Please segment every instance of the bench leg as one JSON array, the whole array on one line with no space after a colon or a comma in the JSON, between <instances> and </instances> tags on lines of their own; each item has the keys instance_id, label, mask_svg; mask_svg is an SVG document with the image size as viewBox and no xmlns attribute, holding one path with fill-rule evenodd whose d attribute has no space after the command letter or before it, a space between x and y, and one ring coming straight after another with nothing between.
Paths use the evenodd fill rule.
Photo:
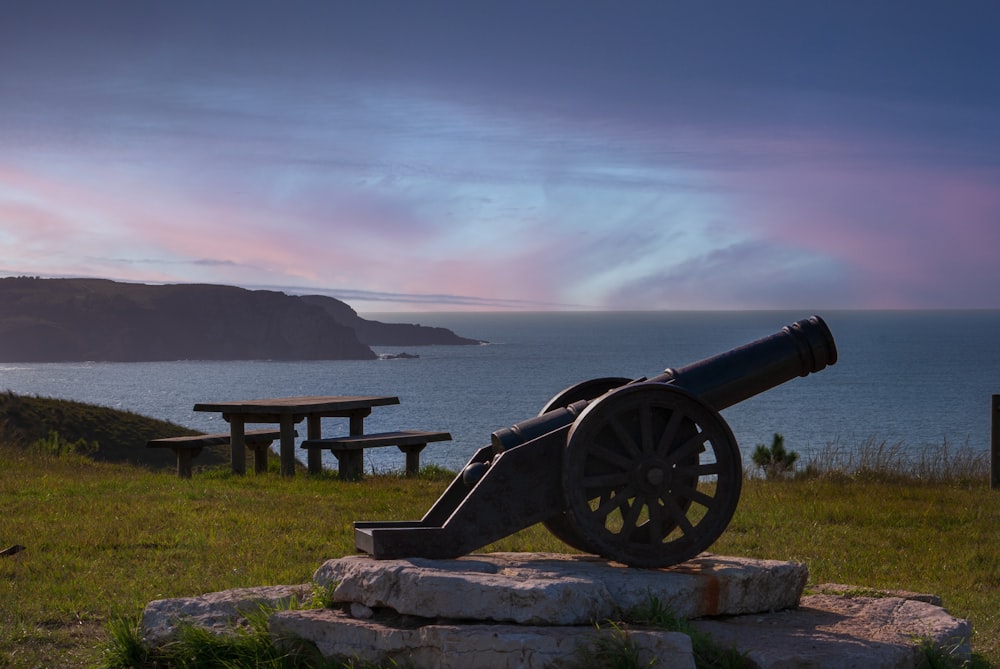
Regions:
<instances>
[{"instance_id":1,"label":"bench leg","mask_svg":"<svg viewBox=\"0 0 1000 669\"><path fill-rule=\"evenodd\" d=\"M339 452L333 452L338 461L339 478L347 480L356 480L361 478L363 473L363 449L354 450Z\"/></svg>"},{"instance_id":2,"label":"bench leg","mask_svg":"<svg viewBox=\"0 0 1000 669\"><path fill-rule=\"evenodd\" d=\"M397 447L406 454L406 474L410 476L418 474L420 466L419 461L421 452L426 446L426 444L416 444Z\"/></svg>"},{"instance_id":3,"label":"bench leg","mask_svg":"<svg viewBox=\"0 0 1000 669\"><path fill-rule=\"evenodd\" d=\"M201 452L201 447L197 448L176 448L172 449L177 457L177 473L180 478L192 478L192 459Z\"/></svg>"},{"instance_id":4,"label":"bench leg","mask_svg":"<svg viewBox=\"0 0 1000 669\"><path fill-rule=\"evenodd\" d=\"M322 472L322 451L319 449L309 449L307 456L307 469L310 474L318 474ZM317 416L309 416L307 419L307 439L321 439L321 418Z\"/></svg>"},{"instance_id":5,"label":"bench leg","mask_svg":"<svg viewBox=\"0 0 1000 669\"><path fill-rule=\"evenodd\" d=\"M257 442L248 446L254 451L254 474L260 474L266 473L268 469L268 459L271 442Z\"/></svg>"},{"instance_id":6,"label":"bench leg","mask_svg":"<svg viewBox=\"0 0 1000 669\"><path fill-rule=\"evenodd\" d=\"M282 476L290 477L295 475L295 466L296 462L294 450L295 446L295 439L294 418L290 415L282 415L280 421L280 472Z\"/></svg>"},{"instance_id":7,"label":"bench leg","mask_svg":"<svg viewBox=\"0 0 1000 669\"><path fill-rule=\"evenodd\" d=\"M231 436L230 440L232 473L236 475L244 475L246 471L246 459L245 426L243 416L239 415L234 415L230 417L230 426Z\"/></svg>"}]
</instances>

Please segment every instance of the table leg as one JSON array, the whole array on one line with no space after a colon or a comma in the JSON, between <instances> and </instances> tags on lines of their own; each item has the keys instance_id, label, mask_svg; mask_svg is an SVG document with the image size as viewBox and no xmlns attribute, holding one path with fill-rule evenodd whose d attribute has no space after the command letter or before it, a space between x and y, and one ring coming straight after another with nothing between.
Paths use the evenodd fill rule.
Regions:
<instances>
[{"instance_id":1,"label":"table leg","mask_svg":"<svg viewBox=\"0 0 1000 669\"><path fill-rule=\"evenodd\" d=\"M371 409L364 409L350 413L349 436L359 436L364 434L364 418L371 414Z\"/></svg>"},{"instance_id":2,"label":"table leg","mask_svg":"<svg viewBox=\"0 0 1000 669\"><path fill-rule=\"evenodd\" d=\"M231 451L232 473L239 475L244 475L246 471L246 457L245 428L243 416L233 415L228 418L231 428L231 440L230 438Z\"/></svg>"},{"instance_id":3,"label":"table leg","mask_svg":"<svg viewBox=\"0 0 1000 669\"><path fill-rule=\"evenodd\" d=\"M309 474L317 474L322 472L322 451L318 449L309 449L307 457L308 467ZM307 419L307 439L321 439L321 418L317 416L309 416Z\"/></svg>"},{"instance_id":4,"label":"table leg","mask_svg":"<svg viewBox=\"0 0 1000 669\"><path fill-rule=\"evenodd\" d=\"M292 415L289 414L281 416L280 423L280 470L282 476L294 476L295 472L295 432L294 427L295 421Z\"/></svg>"}]
</instances>

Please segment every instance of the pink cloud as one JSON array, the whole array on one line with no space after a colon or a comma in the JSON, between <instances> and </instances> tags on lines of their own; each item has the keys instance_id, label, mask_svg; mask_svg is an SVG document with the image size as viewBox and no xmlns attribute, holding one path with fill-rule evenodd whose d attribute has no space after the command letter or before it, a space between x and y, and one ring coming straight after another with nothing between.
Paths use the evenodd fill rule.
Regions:
<instances>
[{"instance_id":1,"label":"pink cloud","mask_svg":"<svg viewBox=\"0 0 1000 669\"><path fill-rule=\"evenodd\" d=\"M1000 192L997 175L985 171L938 169L901 164L879 164L861 161L852 165L838 165L809 170L790 169L743 172L727 178L740 203L748 226L759 240L809 254L826 256L857 273L857 280L865 286L864 306L883 307L956 306L995 304L995 299L983 301L989 288L979 282L990 279L998 286L1000 279L993 257L1000 244Z\"/></svg>"},{"instance_id":2,"label":"pink cloud","mask_svg":"<svg viewBox=\"0 0 1000 669\"><path fill-rule=\"evenodd\" d=\"M149 183L117 182L113 174L90 173L87 181L101 183L100 188L89 188L7 167L0 171L0 212L6 244L0 265L16 272L97 275L144 281L209 281L242 283L307 283L321 287L363 287L373 290L437 293L444 287L473 295L491 293L492 273L468 259L439 261L431 253L428 262L420 262L420 240L398 228L399 216L373 209L362 217L348 215L346 222L303 220L284 212L232 203L195 201Z\"/></svg>"}]
</instances>

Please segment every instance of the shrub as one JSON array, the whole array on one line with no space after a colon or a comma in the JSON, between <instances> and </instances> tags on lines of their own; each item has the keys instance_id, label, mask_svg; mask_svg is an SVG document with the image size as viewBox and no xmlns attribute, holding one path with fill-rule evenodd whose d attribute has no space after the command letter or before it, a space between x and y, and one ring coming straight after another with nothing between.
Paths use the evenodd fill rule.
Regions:
<instances>
[{"instance_id":1,"label":"shrub","mask_svg":"<svg viewBox=\"0 0 1000 669\"><path fill-rule=\"evenodd\" d=\"M753 452L752 459L755 464L763 470L765 477L769 480L783 477L794 470L794 466L799 456L797 452L785 450L783 436L778 433L774 433L771 447L759 443Z\"/></svg>"},{"instance_id":2,"label":"shrub","mask_svg":"<svg viewBox=\"0 0 1000 669\"><path fill-rule=\"evenodd\" d=\"M72 441L65 438L57 431L50 431L46 437L37 440L30 445L31 451L48 455L61 456L70 454L88 456L92 455L98 451L100 445L95 441L89 441L83 438Z\"/></svg>"}]
</instances>

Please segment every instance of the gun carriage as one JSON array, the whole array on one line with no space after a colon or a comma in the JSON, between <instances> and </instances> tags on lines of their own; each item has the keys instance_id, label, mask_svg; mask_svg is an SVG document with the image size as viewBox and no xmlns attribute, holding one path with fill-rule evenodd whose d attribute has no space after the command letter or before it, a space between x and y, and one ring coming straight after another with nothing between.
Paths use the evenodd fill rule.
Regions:
<instances>
[{"instance_id":1,"label":"gun carriage","mask_svg":"<svg viewBox=\"0 0 1000 669\"><path fill-rule=\"evenodd\" d=\"M423 557L445 559L461 556L539 522L568 545L633 567L664 567L690 560L717 540L730 522L740 497L743 472L739 445L719 411L799 376L815 373L836 362L838 353L831 332L822 318L814 316L782 328L779 332L719 355L647 379L597 378L560 391L532 418L493 433L490 444L481 448L420 521L356 521L355 538L358 549L377 558Z\"/></svg>"}]
</instances>

